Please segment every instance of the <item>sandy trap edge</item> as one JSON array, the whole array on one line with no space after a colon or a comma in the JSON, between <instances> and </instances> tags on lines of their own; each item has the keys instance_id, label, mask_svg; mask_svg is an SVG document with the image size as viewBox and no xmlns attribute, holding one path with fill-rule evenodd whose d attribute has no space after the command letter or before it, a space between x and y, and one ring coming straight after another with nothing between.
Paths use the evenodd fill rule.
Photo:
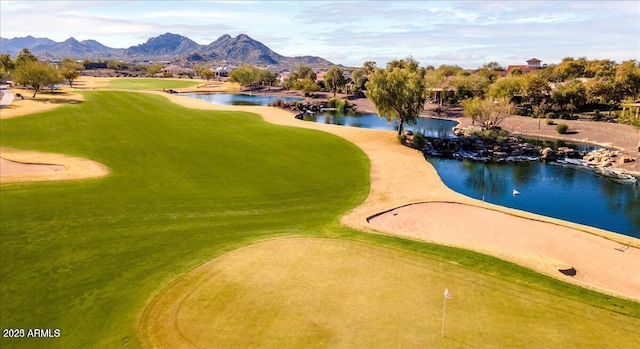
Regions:
<instances>
[{"instance_id":1,"label":"sandy trap edge","mask_svg":"<svg viewBox=\"0 0 640 349\"><path fill-rule=\"evenodd\" d=\"M110 168L100 163L87 159L52 153L44 153L6 148L0 148L0 158L4 159L0 168L0 183L8 183L42 181L70 180L94 178L102 177L108 175L112 172ZM29 173L15 167L27 168L32 167L33 171Z\"/></svg>"}]
</instances>

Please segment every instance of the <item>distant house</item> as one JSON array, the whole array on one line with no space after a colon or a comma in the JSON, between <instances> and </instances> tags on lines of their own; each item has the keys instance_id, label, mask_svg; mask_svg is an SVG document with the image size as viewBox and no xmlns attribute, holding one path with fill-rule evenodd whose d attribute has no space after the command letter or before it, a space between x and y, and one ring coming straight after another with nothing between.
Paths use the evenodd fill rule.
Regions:
<instances>
[{"instance_id":1,"label":"distant house","mask_svg":"<svg viewBox=\"0 0 640 349\"><path fill-rule=\"evenodd\" d=\"M212 69L216 77L228 77L230 73L231 72L237 68L238 67L225 65L226 66L222 66L218 67Z\"/></svg>"},{"instance_id":2,"label":"distant house","mask_svg":"<svg viewBox=\"0 0 640 349\"><path fill-rule=\"evenodd\" d=\"M280 84L284 84L287 79L289 79L289 78L291 74L289 71L284 71L279 74L279 82Z\"/></svg>"},{"instance_id":3,"label":"distant house","mask_svg":"<svg viewBox=\"0 0 640 349\"><path fill-rule=\"evenodd\" d=\"M510 75L512 71L517 70L521 71L523 73L527 73L542 68L547 65L541 66L542 61L536 58L532 58L526 61L527 65L509 65L505 71L503 76L508 76Z\"/></svg>"},{"instance_id":4,"label":"distant house","mask_svg":"<svg viewBox=\"0 0 640 349\"><path fill-rule=\"evenodd\" d=\"M193 70L189 68L187 68L177 65L170 65L165 67L160 71L163 73L167 73L175 75L179 75L192 74Z\"/></svg>"},{"instance_id":5,"label":"distant house","mask_svg":"<svg viewBox=\"0 0 640 349\"><path fill-rule=\"evenodd\" d=\"M528 69L537 69L541 68L541 63L542 61L536 58L533 58L526 61Z\"/></svg>"}]
</instances>

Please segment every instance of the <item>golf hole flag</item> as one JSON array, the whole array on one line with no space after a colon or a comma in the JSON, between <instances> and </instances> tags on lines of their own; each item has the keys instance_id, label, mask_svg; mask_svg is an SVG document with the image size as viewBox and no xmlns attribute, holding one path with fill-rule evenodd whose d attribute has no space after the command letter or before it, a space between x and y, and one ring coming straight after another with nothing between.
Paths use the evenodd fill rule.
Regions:
<instances>
[{"instance_id":1,"label":"golf hole flag","mask_svg":"<svg viewBox=\"0 0 640 349\"><path fill-rule=\"evenodd\" d=\"M443 315L442 320L442 326L441 337L444 337L445 315L446 315L446 305L447 299L450 299L451 297L448 288L445 288L444 295Z\"/></svg>"}]
</instances>

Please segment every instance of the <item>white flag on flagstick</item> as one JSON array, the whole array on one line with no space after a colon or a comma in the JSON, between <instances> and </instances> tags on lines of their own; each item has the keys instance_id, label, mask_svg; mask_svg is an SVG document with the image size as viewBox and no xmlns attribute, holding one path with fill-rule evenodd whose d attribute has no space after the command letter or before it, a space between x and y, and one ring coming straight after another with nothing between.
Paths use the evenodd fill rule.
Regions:
<instances>
[{"instance_id":1,"label":"white flag on flagstick","mask_svg":"<svg viewBox=\"0 0 640 349\"><path fill-rule=\"evenodd\" d=\"M450 293L449 292L448 288L445 288L444 294L445 298L450 299L451 297Z\"/></svg>"}]
</instances>

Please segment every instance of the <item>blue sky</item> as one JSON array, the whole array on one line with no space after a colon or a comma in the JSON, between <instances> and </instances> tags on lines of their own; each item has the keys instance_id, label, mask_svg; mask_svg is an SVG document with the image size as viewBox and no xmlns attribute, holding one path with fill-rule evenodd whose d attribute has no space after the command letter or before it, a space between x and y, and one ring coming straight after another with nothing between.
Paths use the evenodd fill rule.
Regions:
<instances>
[{"instance_id":1,"label":"blue sky","mask_svg":"<svg viewBox=\"0 0 640 349\"><path fill-rule=\"evenodd\" d=\"M225 34L234 36L244 33L261 42L276 52L285 56L316 55L345 66L361 66L364 61L371 60L383 66L390 60L412 56L423 65L451 64L467 68L476 68L494 60L502 65L522 64L529 58L536 57L546 63L557 63L565 57L596 59L611 59L619 63L631 59L640 60L640 1L379 1L51 1L0 1L0 35L5 39L30 35L60 41L73 37L79 40L94 39L109 47L125 48L143 43L150 38L169 32L186 36L201 44L208 44Z\"/></svg>"}]
</instances>

